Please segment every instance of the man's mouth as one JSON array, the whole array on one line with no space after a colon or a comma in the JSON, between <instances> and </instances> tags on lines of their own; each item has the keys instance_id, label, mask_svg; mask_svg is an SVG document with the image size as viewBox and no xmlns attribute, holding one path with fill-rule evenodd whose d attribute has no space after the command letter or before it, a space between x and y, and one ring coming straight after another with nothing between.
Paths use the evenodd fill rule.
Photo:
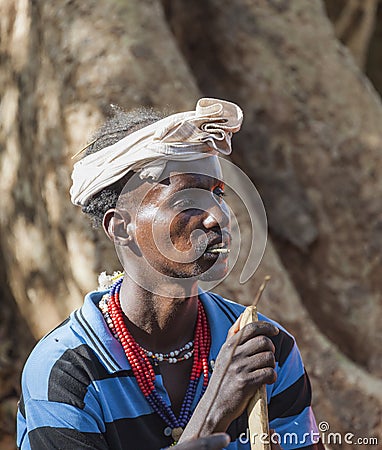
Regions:
<instances>
[{"instance_id":1,"label":"man's mouth","mask_svg":"<svg viewBox=\"0 0 382 450\"><path fill-rule=\"evenodd\" d=\"M203 243L202 240L197 247L197 251L201 253L198 255L211 260L216 260L219 256L224 257L228 257L230 250L231 236L229 232L223 232L225 233L212 235L208 236L208 241Z\"/></svg>"}]
</instances>

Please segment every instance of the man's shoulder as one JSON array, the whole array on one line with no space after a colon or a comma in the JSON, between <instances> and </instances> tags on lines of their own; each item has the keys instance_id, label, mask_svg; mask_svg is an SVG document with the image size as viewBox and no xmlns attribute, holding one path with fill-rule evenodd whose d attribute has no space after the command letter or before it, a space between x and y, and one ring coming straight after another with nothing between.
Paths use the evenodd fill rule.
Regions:
<instances>
[{"instance_id":1,"label":"man's shoulder","mask_svg":"<svg viewBox=\"0 0 382 450\"><path fill-rule=\"evenodd\" d=\"M76 376L75 372L92 373L96 371L101 371L102 367L98 341L105 340L103 335L97 336L102 332L106 333L107 327L103 321L101 315L92 300L92 292L86 296L82 307L72 312L69 317L42 338L36 345L29 356L25 364L22 377L23 387L27 387L35 398L45 399L49 388L49 383L58 378L68 378Z\"/></svg>"},{"instance_id":2,"label":"man's shoulder","mask_svg":"<svg viewBox=\"0 0 382 450\"><path fill-rule=\"evenodd\" d=\"M208 295L209 299L215 304L217 308L222 307L231 312L232 317L235 317L235 321L245 309L249 305L245 305L224 297L219 294L212 292L208 292L203 295ZM278 322L261 313L258 313L258 320L265 321L271 323L284 332L293 338L293 336Z\"/></svg>"},{"instance_id":3,"label":"man's shoulder","mask_svg":"<svg viewBox=\"0 0 382 450\"><path fill-rule=\"evenodd\" d=\"M29 391L33 392L35 397L43 400L45 399L50 376L54 367L65 355L74 351L79 347L84 344L76 333L73 332L72 325L73 318L70 316L41 339L36 345L30 354L25 364L22 375L23 385L27 384Z\"/></svg>"},{"instance_id":4,"label":"man's shoulder","mask_svg":"<svg viewBox=\"0 0 382 450\"><path fill-rule=\"evenodd\" d=\"M219 324L222 326L223 322L228 324L226 326L232 325L244 310L246 306L223 297L217 293L209 292L204 294L208 300L208 312L214 317L214 321L219 320ZM276 359L282 366L294 348L297 348L294 336L288 331L278 322L270 318L263 314L258 313L258 320L269 322L276 326L279 330L279 334L271 338L275 346L275 355ZM228 320L226 321L220 320L220 318ZM212 309L213 314L210 313Z\"/></svg>"},{"instance_id":5,"label":"man's shoulder","mask_svg":"<svg viewBox=\"0 0 382 450\"><path fill-rule=\"evenodd\" d=\"M209 293L204 293L204 295L208 295L210 301L212 301L218 309L219 308L224 307L225 309L230 311L237 317L244 311L245 307L245 306L235 301L226 298L214 292L207 292Z\"/></svg>"},{"instance_id":6,"label":"man's shoulder","mask_svg":"<svg viewBox=\"0 0 382 450\"><path fill-rule=\"evenodd\" d=\"M104 292L95 291L86 295L83 306L75 311L63 322L39 341L31 353L24 367L22 378L23 391L35 399L45 400L57 386L61 386L66 383L69 390L71 384L80 382L85 388L93 381L105 378L117 371L130 368L126 361L123 350L111 333L97 305Z\"/></svg>"}]
</instances>

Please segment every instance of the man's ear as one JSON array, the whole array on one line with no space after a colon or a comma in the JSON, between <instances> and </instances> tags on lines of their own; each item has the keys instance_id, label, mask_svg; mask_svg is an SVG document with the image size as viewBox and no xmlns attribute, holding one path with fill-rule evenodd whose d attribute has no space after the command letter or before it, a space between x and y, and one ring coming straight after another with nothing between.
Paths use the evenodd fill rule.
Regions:
<instances>
[{"instance_id":1,"label":"man's ear","mask_svg":"<svg viewBox=\"0 0 382 450\"><path fill-rule=\"evenodd\" d=\"M122 215L121 212L116 209L109 209L104 215L102 224L105 232L111 241L118 245L125 246L129 245L133 240L133 225L132 225L130 216L125 210Z\"/></svg>"}]
</instances>

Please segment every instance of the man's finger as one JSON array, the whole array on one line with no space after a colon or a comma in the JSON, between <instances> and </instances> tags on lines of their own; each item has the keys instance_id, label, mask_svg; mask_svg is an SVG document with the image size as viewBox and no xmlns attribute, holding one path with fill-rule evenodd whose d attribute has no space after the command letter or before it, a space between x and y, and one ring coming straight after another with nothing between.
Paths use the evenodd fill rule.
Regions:
<instances>
[{"instance_id":1,"label":"man's finger","mask_svg":"<svg viewBox=\"0 0 382 450\"><path fill-rule=\"evenodd\" d=\"M240 338L241 344L257 336L263 335L270 337L277 335L279 333L279 329L274 325L268 322L262 321L257 322L249 323L242 328L242 333Z\"/></svg>"},{"instance_id":2,"label":"man's finger","mask_svg":"<svg viewBox=\"0 0 382 450\"><path fill-rule=\"evenodd\" d=\"M225 433L217 433L212 435L194 440L188 441L177 445L178 450L221 450L225 448L230 442L230 437Z\"/></svg>"},{"instance_id":3,"label":"man's finger","mask_svg":"<svg viewBox=\"0 0 382 450\"><path fill-rule=\"evenodd\" d=\"M222 434L215 434L201 439L200 445L198 448L202 450L221 450L225 447L230 443L230 439L228 435L224 433L220 433Z\"/></svg>"}]
</instances>

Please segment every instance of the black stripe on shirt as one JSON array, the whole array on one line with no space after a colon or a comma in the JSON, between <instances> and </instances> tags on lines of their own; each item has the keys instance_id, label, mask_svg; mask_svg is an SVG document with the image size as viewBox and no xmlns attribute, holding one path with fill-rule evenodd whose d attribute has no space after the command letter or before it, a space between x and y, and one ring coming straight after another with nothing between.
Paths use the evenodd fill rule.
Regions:
<instances>
[{"instance_id":1,"label":"black stripe on shirt","mask_svg":"<svg viewBox=\"0 0 382 450\"><path fill-rule=\"evenodd\" d=\"M168 426L159 415L155 413L144 415L133 418L124 418L116 420L110 423L106 423L106 428L105 437L110 449L117 450L158 450L162 448L166 448L173 443L173 439L164 435L164 429Z\"/></svg>"},{"instance_id":2,"label":"black stripe on shirt","mask_svg":"<svg viewBox=\"0 0 382 450\"><path fill-rule=\"evenodd\" d=\"M228 434L229 434L232 442L239 438L242 433L246 433L248 426L248 416L246 411L231 423L228 428L226 432Z\"/></svg>"},{"instance_id":3,"label":"black stripe on shirt","mask_svg":"<svg viewBox=\"0 0 382 450\"><path fill-rule=\"evenodd\" d=\"M275 346L275 359L279 364L279 368L284 364L293 348L295 344L294 339L288 334L284 330L279 329L279 334L275 336L270 338Z\"/></svg>"},{"instance_id":4,"label":"black stripe on shirt","mask_svg":"<svg viewBox=\"0 0 382 450\"><path fill-rule=\"evenodd\" d=\"M88 450L92 449L101 450L111 449L116 450L158 450L169 446L173 443L173 439L164 435L164 430L167 426L165 422L155 413L129 419L125 418L116 420L105 424L107 430L103 433L86 433L71 429L48 427L37 428L29 433L29 437L32 449L41 450L70 450L74 449L79 450Z\"/></svg>"},{"instance_id":5,"label":"black stripe on shirt","mask_svg":"<svg viewBox=\"0 0 382 450\"><path fill-rule=\"evenodd\" d=\"M78 430L61 428L47 427L42 427L34 429L28 433L29 440L32 450L109 450L110 448L107 444L104 437L101 433L79 432Z\"/></svg>"},{"instance_id":6,"label":"black stripe on shirt","mask_svg":"<svg viewBox=\"0 0 382 450\"><path fill-rule=\"evenodd\" d=\"M55 363L52 368L49 376L48 387L48 400L72 405L82 409L85 407L84 400L88 387L92 380L107 377L108 373L105 367L101 364L93 350L87 344L83 344L75 348L66 350Z\"/></svg>"},{"instance_id":7,"label":"black stripe on shirt","mask_svg":"<svg viewBox=\"0 0 382 450\"><path fill-rule=\"evenodd\" d=\"M110 374L99 360L97 355L92 348L85 344L83 344L75 348L66 350L55 363L51 370L48 383L48 400L72 405L82 409L84 408L84 400L88 387L92 381L97 381L111 378L134 377L133 370L122 370ZM154 366L154 372L156 375L160 374L159 366ZM23 412L23 404L20 399L20 412Z\"/></svg>"},{"instance_id":8,"label":"black stripe on shirt","mask_svg":"<svg viewBox=\"0 0 382 450\"><path fill-rule=\"evenodd\" d=\"M306 371L296 382L280 393L272 397L271 398L268 411L270 421L274 419L298 415L307 407L311 405L311 385Z\"/></svg>"},{"instance_id":9,"label":"black stripe on shirt","mask_svg":"<svg viewBox=\"0 0 382 450\"><path fill-rule=\"evenodd\" d=\"M156 450L170 446L174 440L164 435L164 430L168 425L156 414L154 413L133 418L116 420L111 423L107 423L105 437L110 447L114 450ZM237 419L232 422L227 431L233 441L239 437L241 433L246 431L248 424L248 420L246 412Z\"/></svg>"},{"instance_id":10,"label":"black stripe on shirt","mask_svg":"<svg viewBox=\"0 0 382 450\"><path fill-rule=\"evenodd\" d=\"M25 405L23 395L23 393L21 393L20 399L18 403L18 408L21 414L24 418L24 419L26 418L25 409Z\"/></svg>"}]
</instances>

